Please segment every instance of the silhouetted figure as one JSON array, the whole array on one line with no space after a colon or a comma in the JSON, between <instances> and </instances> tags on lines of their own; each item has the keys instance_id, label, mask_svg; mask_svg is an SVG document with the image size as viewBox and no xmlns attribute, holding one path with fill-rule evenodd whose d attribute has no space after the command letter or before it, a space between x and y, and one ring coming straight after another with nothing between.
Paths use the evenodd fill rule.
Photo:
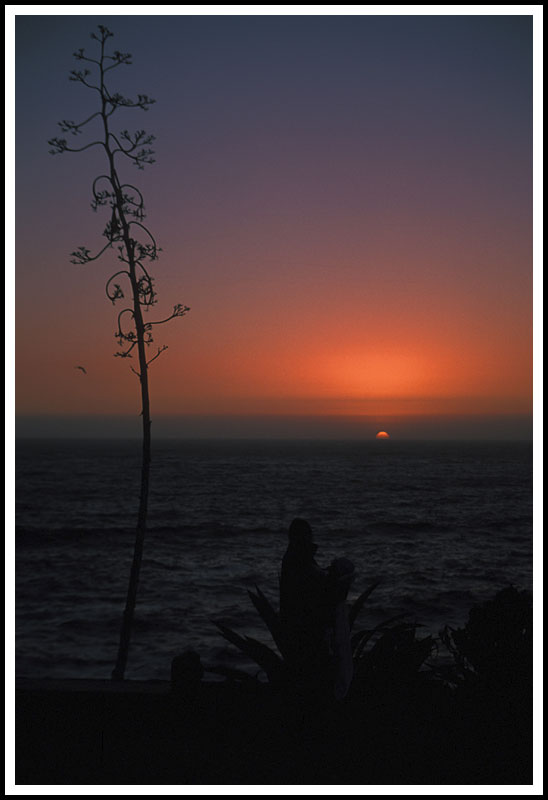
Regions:
<instances>
[{"instance_id":1,"label":"silhouetted figure","mask_svg":"<svg viewBox=\"0 0 548 800\"><path fill-rule=\"evenodd\" d=\"M298 678L305 682L314 681L327 670L329 662L329 654L326 635L327 627L327 605L328 579L327 571L320 568L314 558L318 546L313 543L311 527L304 519L294 519L289 528L289 545L283 558L280 582L280 619L287 644L288 658Z\"/></svg>"},{"instance_id":2,"label":"silhouetted figure","mask_svg":"<svg viewBox=\"0 0 548 800\"><path fill-rule=\"evenodd\" d=\"M289 530L289 545L283 558L280 585L280 618L287 646L287 657L296 674L298 682L312 689L322 687L330 691L335 687L335 696L341 698L346 695L352 676L352 662L345 600L354 570L353 565L346 559L337 559L328 570L321 568L314 559L317 548L313 541L310 525L304 520L296 518L291 524Z\"/></svg>"}]
</instances>

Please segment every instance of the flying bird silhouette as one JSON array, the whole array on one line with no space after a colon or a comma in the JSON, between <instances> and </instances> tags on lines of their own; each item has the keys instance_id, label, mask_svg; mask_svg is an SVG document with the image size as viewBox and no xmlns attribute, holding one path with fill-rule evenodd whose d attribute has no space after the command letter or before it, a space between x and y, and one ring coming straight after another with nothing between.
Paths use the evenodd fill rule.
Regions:
<instances>
[{"instance_id":1,"label":"flying bird silhouette","mask_svg":"<svg viewBox=\"0 0 548 800\"><path fill-rule=\"evenodd\" d=\"M87 373L86 369L82 366L75 366L75 369L79 369L80 370L85 374L87 374Z\"/></svg>"}]
</instances>

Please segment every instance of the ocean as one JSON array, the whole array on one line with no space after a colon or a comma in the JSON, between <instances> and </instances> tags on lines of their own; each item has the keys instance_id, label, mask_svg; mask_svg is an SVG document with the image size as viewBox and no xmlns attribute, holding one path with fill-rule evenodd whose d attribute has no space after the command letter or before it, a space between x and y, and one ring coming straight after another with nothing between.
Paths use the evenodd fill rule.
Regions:
<instances>
[{"instance_id":1,"label":"ocean","mask_svg":"<svg viewBox=\"0 0 548 800\"><path fill-rule=\"evenodd\" d=\"M168 680L171 658L189 648L198 651L206 668L221 665L255 669L217 632L213 619L270 644L270 637L246 593L257 585L277 605L278 576L291 520L299 516L310 521L318 545L317 562L323 567L343 555L355 562L356 578L348 599L379 582L358 619L358 630L405 611L420 626L419 635L437 634L444 625L462 626L472 605L485 600L509 584L532 590L532 444L498 442L294 441L159 441L153 442L148 528L126 678ZM16 579L16 675L31 677L109 678L114 663L132 556L140 477L140 443L136 441L77 441L19 440L16 445L15 512Z\"/></svg>"}]
</instances>

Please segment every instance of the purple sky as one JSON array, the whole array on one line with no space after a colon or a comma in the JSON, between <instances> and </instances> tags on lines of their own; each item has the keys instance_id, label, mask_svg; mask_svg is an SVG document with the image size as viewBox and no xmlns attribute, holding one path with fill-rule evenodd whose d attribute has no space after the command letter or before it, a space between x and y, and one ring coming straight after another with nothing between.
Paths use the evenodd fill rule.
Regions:
<instances>
[{"instance_id":1,"label":"purple sky","mask_svg":"<svg viewBox=\"0 0 548 800\"><path fill-rule=\"evenodd\" d=\"M123 176L143 189L150 226L164 250L155 270L161 315L179 301L191 306L191 313L158 335L170 348L151 368L152 416L202 414L231 419L272 415L365 420L386 429L390 420L408 418L407 436L422 429L417 421L481 417L499 431L501 415L529 415L532 398L532 22L531 16L443 16L143 17L25 16L16 19L16 235L17 412L26 418L138 414L137 378L113 356L115 312L102 290L116 260L110 257L83 268L69 264L69 253L79 245L101 243L102 219L90 211L90 184L104 168L99 151L50 157L46 140L58 134L57 120L85 117L95 109L93 93L67 80L76 48L94 49L89 34L101 22L114 32L113 48L133 52L133 66L113 71L112 87L129 94L148 93L158 101L147 114L122 111L115 129L143 127L156 135L157 162L141 173L128 164ZM85 363L87 378L73 368Z\"/></svg>"}]
</instances>

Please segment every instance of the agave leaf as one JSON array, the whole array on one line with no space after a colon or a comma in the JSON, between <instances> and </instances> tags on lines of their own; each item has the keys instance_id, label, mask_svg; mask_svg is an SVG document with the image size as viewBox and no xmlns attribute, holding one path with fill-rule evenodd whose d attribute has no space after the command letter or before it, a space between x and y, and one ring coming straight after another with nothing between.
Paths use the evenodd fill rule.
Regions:
<instances>
[{"instance_id":1,"label":"agave leaf","mask_svg":"<svg viewBox=\"0 0 548 800\"><path fill-rule=\"evenodd\" d=\"M352 629L354 623L358 615L365 603L368 598L374 590L380 583L375 583L363 592L354 602L350 608L348 616L349 628Z\"/></svg>"},{"instance_id":2,"label":"agave leaf","mask_svg":"<svg viewBox=\"0 0 548 800\"><path fill-rule=\"evenodd\" d=\"M243 652L246 653L247 649L246 643L242 636L241 636L231 629L219 622L213 621L214 623L219 629L224 638L229 641L237 647Z\"/></svg>"},{"instance_id":3,"label":"agave leaf","mask_svg":"<svg viewBox=\"0 0 548 800\"><path fill-rule=\"evenodd\" d=\"M392 631L397 626L389 627L395 622L408 615L404 613L404 614L397 615L380 623L372 629L361 631L353 637L351 641L355 641L356 643L355 649L353 654L355 659L359 659L362 655L365 647L375 633L382 633L384 634ZM357 638L363 633L363 638Z\"/></svg>"},{"instance_id":4,"label":"agave leaf","mask_svg":"<svg viewBox=\"0 0 548 800\"><path fill-rule=\"evenodd\" d=\"M270 682L278 682L284 679L286 668L281 658L272 650L267 646L252 637L247 636L244 638L226 626L221 623L215 622L223 637L240 649L243 653L256 662L265 672Z\"/></svg>"},{"instance_id":5,"label":"agave leaf","mask_svg":"<svg viewBox=\"0 0 548 800\"><path fill-rule=\"evenodd\" d=\"M249 591L247 591L259 613L267 625L273 624L274 627L280 625L280 620L278 612L273 607L260 588L256 584L255 588L257 593L256 595Z\"/></svg>"},{"instance_id":6,"label":"agave leaf","mask_svg":"<svg viewBox=\"0 0 548 800\"><path fill-rule=\"evenodd\" d=\"M350 640L351 642L351 647L353 652L360 643L365 636L371 632L367 630L362 630L352 635Z\"/></svg>"},{"instance_id":7,"label":"agave leaf","mask_svg":"<svg viewBox=\"0 0 548 800\"><path fill-rule=\"evenodd\" d=\"M364 630L352 638L351 642L352 646L352 650L354 659L359 659L361 656L365 647L372 637L376 631L374 630Z\"/></svg>"},{"instance_id":8,"label":"agave leaf","mask_svg":"<svg viewBox=\"0 0 548 800\"><path fill-rule=\"evenodd\" d=\"M367 644L378 630L377 628L371 630L362 632L366 634L361 640L357 646L354 653L354 659L359 660L362 656L363 652Z\"/></svg>"},{"instance_id":9,"label":"agave leaf","mask_svg":"<svg viewBox=\"0 0 548 800\"><path fill-rule=\"evenodd\" d=\"M417 671L430 655L434 647L434 642L432 636L429 636L421 640L415 641L414 666Z\"/></svg>"},{"instance_id":10,"label":"agave leaf","mask_svg":"<svg viewBox=\"0 0 548 800\"><path fill-rule=\"evenodd\" d=\"M248 589L248 594L256 609L267 626L276 645L282 656L286 656L286 649L279 615L272 606L260 589L256 585L256 595Z\"/></svg>"}]
</instances>

